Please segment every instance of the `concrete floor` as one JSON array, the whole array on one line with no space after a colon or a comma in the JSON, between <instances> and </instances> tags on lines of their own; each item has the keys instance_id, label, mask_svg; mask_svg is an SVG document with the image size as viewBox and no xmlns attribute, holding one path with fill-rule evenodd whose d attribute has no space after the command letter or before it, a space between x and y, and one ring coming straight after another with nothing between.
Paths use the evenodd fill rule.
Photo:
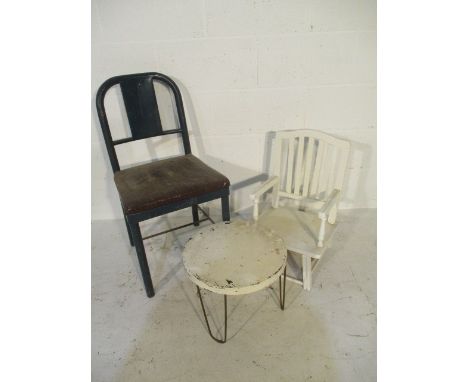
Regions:
<instances>
[{"instance_id":1,"label":"concrete floor","mask_svg":"<svg viewBox=\"0 0 468 382\"><path fill-rule=\"evenodd\" d=\"M363 382L376 380L376 210L342 210L333 245L315 269L312 292L303 291L301 286L288 282L287 287L285 312L279 309L277 282L273 287L251 295L228 298L228 343L217 344L208 336L194 285L187 279L181 259L183 245L196 228L192 227L145 241L156 294L151 300L146 297L133 248L128 243L126 230L123 221L93 221L92 226L92 381L113 381L326 381ZM204 296L216 328L222 330L223 312L222 297L206 292ZM171 216L171 218L152 221L144 227L144 231L154 232L188 221L187 216ZM297 272L298 259L289 258L288 271Z\"/></svg>"}]
</instances>

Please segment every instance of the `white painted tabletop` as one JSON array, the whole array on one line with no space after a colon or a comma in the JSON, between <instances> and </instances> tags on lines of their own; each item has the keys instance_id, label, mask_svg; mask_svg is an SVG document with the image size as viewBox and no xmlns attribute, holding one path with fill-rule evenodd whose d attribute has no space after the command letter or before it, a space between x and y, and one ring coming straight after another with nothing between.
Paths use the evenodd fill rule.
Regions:
<instances>
[{"instance_id":1,"label":"white painted tabletop","mask_svg":"<svg viewBox=\"0 0 468 382\"><path fill-rule=\"evenodd\" d=\"M183 260L185 268L191 280L200 287L219 294L232 295L248 294L262 289L270 285L277 280L284 270L286 263L287 251L282 239L270 230L262 227L253 222L236 220L229 223L221 222L201 229L188 241L183 252Z\"/></svg>"}]
</instances>

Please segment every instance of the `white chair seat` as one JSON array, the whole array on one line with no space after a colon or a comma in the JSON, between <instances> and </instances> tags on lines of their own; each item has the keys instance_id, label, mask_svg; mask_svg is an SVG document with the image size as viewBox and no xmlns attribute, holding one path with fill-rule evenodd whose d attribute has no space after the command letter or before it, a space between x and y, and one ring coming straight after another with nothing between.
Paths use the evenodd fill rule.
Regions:
<instances>
[{"instance_id":1,"label":"white chair seat","mask_svg":"<svg viewBox=\"0 0 468 382\"><path fill-rule=\"evenodd\" d=\"M258 219L259 224L276 232L283 239L288 251L290 251L316 259L320 259L325 251L337 225L326 223L324 247L317 247L317 240L321 221L316 214L313 213L300 211L293 207L279 207L277 208L269 208Z\"/></svg>"}]
</instances>

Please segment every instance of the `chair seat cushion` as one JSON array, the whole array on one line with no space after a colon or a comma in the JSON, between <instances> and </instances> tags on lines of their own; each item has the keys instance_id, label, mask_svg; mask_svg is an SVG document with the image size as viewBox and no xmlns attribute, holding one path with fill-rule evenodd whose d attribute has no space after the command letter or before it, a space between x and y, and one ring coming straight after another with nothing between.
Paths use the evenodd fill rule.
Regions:
<instances>
[{"instance_id":1,"label":"chair seat cushion","mask_svg":"<svg viewBox=\"0 0 468 382\"><path fill-rule=\"evenodd\" d=\"M317 241L321 221L316 213L300 211L296 208L290 207L280 207L276 208L268 208L259 218L258 223L263 226L273 230L283 239L288 250L296 253L314 258L321 258L335 230L336 224L330 224L326 221L325 235L323 247L317 247Z\"/></svg>"},{"instance_id":2,"label":"chair seat cushion","mask_svg":"<svg viewBox=\"0 0 468 382\"><path fill-rule=\"evenodd\" d=\"M160 160L119 171L115 173L114 178L120 197L124 213L129 214L141 212L184 200L229 187L230 183L226 177L210 167L191 154Z\"/></svg>"}]
</instances>

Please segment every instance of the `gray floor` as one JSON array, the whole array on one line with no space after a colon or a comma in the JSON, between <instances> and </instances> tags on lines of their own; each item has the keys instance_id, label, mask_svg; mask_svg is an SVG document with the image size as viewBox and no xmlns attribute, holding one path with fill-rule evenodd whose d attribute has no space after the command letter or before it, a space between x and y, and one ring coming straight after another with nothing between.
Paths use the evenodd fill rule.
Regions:
<instances>
[{"instance_id":1,"label":"gray floor","mask_svg":"<svg viewBox=\"0 0 468 382\"><path fill-rule=\"evenodd\" d=\"M350 210L342 212L333 247L329 249L315 271L312 291L306 292L297 284L287 283L285 312L279 309L277 283L273 287L251 295L228 298L228 343L216 344L207 334L195 288L185 275L181 257L183 245L195 228L189 228L148 240L146 247L157 295L149 300L144 293L134 250L129 246L123 221L95 221L92 225L92 381L277 381L376 381L376 210ZM204 294L211 316L218 330L222 328L223 305L221 297L208 292ZM186 222L188 217L177 216L152 222L143 228L149 231L155 231ZM298 259L290 258L289 269L293 272Z\"/></svg>"}]
</instances>

